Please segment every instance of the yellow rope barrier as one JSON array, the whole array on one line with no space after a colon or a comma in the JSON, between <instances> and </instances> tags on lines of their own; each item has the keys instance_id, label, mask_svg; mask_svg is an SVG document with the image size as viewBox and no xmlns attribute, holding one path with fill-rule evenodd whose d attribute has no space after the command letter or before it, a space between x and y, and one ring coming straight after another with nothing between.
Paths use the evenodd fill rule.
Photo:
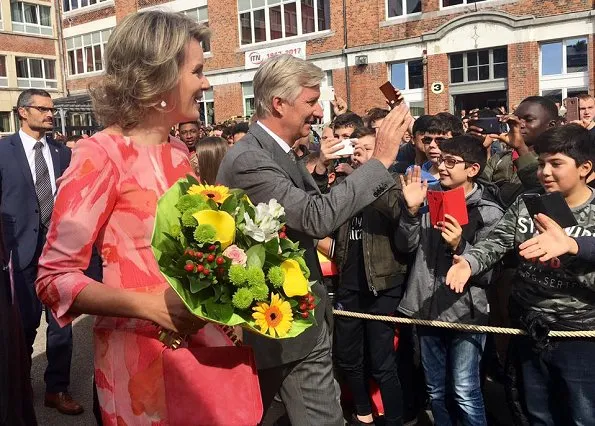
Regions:
<instances>
[{"instance_id":1,"label":"yellow rope barrier","mask_svg":"<svg viewBox=\"0 0 595 426\"><path fill-rule=\"evenodd\" d=\"M526 331L520 329L489 326L485 326L455 323L431 320L424 320L390 316L376 315L333 309L333 310L334 315L371 320L383 321L413 325L419 325L444 328L470 332L485 333L491 333L515 335L527 335ZM551 337L581 338L590 337L595 337L595 330L587 331L566 331L550 330L548 335Z\"/></svg>"}]
</instances>

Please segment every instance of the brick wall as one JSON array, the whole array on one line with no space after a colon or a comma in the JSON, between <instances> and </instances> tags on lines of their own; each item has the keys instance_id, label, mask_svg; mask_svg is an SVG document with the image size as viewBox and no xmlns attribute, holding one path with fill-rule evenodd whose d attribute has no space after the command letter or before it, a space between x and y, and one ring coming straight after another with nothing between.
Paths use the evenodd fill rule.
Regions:
<instances>
[{"instance_id":1,"label":"brick wall","mask_svg":"<svg viewBox=\"0 0 595 426\"><path fill-rule=\"evenodd\" d=\"M13 33L0 33L0 50L18 53L27 53L43 55L54 56L57 54L54 41L55 40L39 37L20 35Z\"/></svg>"},{"instance_id":2,"label":"brick wall","mask_svg":"<svg viewBox=\"0 0 595 426\"><path fill-rule=\"evenodd\" d=\"M449 80L449 62L447 54L441 54L428 56L427 73L424 77L427 88L432 82L441 81L445 86L444 91L440 94L434 94L429 90L425 90L424 96L425 104L425 110L427 114L435 114L439 112L448 111L450 107L449 102L449 92L448 88Z\"/></svg>"},{"instance_id":3,"label":"brick wall","mask_svg":"<svg viewBox=\"0 0 595 426\"><path fill-rule=\"evenodd\" d=\"M379 89L380 86L387 81L387 66L383 63L377 63L362 67L350 67L351 89L350 97L351 99L351 110L362 116L366 111L373 107L386 107L386 103L384 97Z\"/></svg>"},{"instance_id":4,"label":"brick wall","mask_svg":"<svg viewBox=\"0 0 595 426\"><path fill-rule=\"evenodd\" d=\"M517 105L526 97L539 94L539 44L535 42L508 45L508 99L510 107Z\"/></svg>"},{"instance_id":5,"label":"brick wall","mask_svg":"<svg viewBox=\"0 0 595 426\"><path fill-rule=\"evenodd\" d=\"M240 83L233 83L235 84L220 85L214 88L215 121L221 122L233 116L243 115L243 97L241 85Z\"/></svg>"},{"instance_id":6,"label":"brick wall","mask_svg":"<svg viewBox=\"0 0 595 426\"><path fill-rule=\"evenodd\" d=\"M72 26L80 25L86 23L101 19L116 15L116 8L113 6L111 6L88 12L77 15L63 19L63 28L68 28ZM118 5L120 4L120 0L118 0Z\"/></svg>"},{"instance_id":7,"label":"brick wall","mask_svg":"<svg viewBox=\"0 0 595 426\"><path fill-rule=\"evenodd\" d=\"M238 52L239 44L239 36L237 6L237 0L217 0L216 2L208 1L209 26L212 31L211 46L211 50L213 57L206 60L206 70L226 68L243 67L244 63L244 53Z\"/></svg>"},{"instance_id":8,"label":"brick wall","mask_svg":"<svg viewBox=\"0 0 595 426\"><path fill-rule=\"evenodd\" d=\"M589 76L589 92L591 95L595 95L595 41L595 37L591 34L588 38L588 43L590 47L588 52Z\"/></svg>"}]
</instances>

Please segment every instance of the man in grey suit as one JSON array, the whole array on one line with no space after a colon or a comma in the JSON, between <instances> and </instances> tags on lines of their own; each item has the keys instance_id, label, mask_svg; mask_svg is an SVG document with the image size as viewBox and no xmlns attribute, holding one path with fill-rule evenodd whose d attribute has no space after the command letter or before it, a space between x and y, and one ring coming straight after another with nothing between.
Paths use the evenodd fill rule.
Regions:
<instances>
[{"instance_id":1,"label":"man in grey suit","mask_svg":"<svg viewBox=\"0 0 595 426\"><path fill-rule=\"evenodd\" d=\"M265 410L271 406L274 396L278 393L284 403L292 425L343 426L342 413L333 379L331 352L332 311L325 290L320 281L321 276L314 240L327 236L362 209L373 202L396 183L387 169L396 157L399 144L412 119L405 105L396 108L388 115L379 131L373 158L326 194L322 195L312 177L290 148L296 140L309 134L311 123L324 115L318 100L323 72L315 65L288 55L282 55L268 60L261 65L254 78L254 87L257 122L251 126L248 132L226 155L220 167L216 182L232 187L244 189L254 204L275 199L285 208L288 236L306 250L305 257L311 272L310 280L317 280L312 290L321 298L316 310L317 326L313 326L296 338L284 340L274 340L247 333L244 341L254 348Z\"/></svg>"}]
</instances>

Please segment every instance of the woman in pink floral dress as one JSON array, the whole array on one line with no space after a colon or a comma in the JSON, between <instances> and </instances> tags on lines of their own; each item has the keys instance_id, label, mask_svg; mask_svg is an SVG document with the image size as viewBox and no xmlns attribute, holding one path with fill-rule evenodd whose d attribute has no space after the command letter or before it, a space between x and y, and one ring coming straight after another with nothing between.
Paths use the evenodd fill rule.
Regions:
<instances>
[{"instance_id":1,"label":"woman in pink floral dress","mask_svg":"<svg viewBox=\"0 0 595 426\"><path fill-rule=\"evenodd\" d=\"M91 91L97 118L106 126L105 130L76 144L70 167L61 180L45 248L40 260L37 291L42 302L48 306L61 324L67 324L80 314L97 314L94 332L95 354L95 375L104 425L168 425L162 369L162 344L157 338L157 325L184 334L195 334L204 324L189 312L161 275L150 245L157 200L171 185L191 171L187 150L182 142L169 138L168 131L175 123L197 119L199 115L199 100L209 84L203 73L203 52L200 43L208 37L208 30L181 15L154 11L128 16L111 35L106 51L106 74L102 83ZM81 273L88 265L93 244L102 255L104 283L97 283ZM213 339L219 338L214 330Z\"/></svg>"}]
</instances>

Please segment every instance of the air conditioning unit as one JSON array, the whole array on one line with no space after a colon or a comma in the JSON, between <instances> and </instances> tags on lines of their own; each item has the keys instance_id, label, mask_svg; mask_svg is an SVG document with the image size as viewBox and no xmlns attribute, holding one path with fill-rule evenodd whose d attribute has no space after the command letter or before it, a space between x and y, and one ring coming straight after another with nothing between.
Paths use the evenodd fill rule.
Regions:
<instances>
[{"instance_id":1,"label":"air conditioning unit","mask_svg":"<svg viewBox=\"0 0 595 426\"><path fill-rule=\"evenodd\" d=\"M368 59L367 55L359 55L355 57L355 62L356 66L364 66L368 64Z\"/></svg>"}]
</instances>

